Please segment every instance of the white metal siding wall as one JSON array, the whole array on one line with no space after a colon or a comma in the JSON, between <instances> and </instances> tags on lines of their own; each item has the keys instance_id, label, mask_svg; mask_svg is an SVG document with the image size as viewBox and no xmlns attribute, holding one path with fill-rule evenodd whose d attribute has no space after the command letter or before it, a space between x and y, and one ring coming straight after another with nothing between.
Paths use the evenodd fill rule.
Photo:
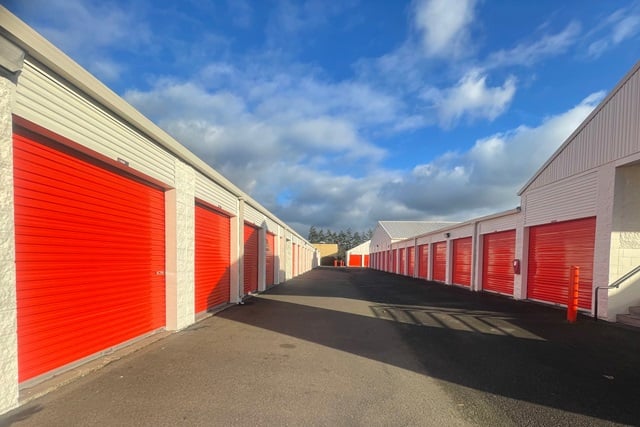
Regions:
<instances>
[{"instance_id":1,"label":"white metal siding wall","mask_svg":"<svg viewBox=\"0 0 640 427\"><path fill-rule=\"evenodd\" d=\"M262 227L264 220L264 215L255 208L249 204L245 204L244 216L244 220L253 224L259 227Z\"/></svg>"},{"instance_id":2,"label":"white metal siding wall","mask_svg":"<svg viewBox=\"0 0 640 427\"><path fill-rule=\"evenodd\" d=\"M391 239L383 228L378 224L372 236L371 243L370 248L371 246L372 251L376 251L379 252L388 250L391 243Z\"/></svg>"},{"instance_id":3,"label":"white metal siding wall","mask_svg":"<svg viewBox=\"0 0 640 427\"><path fill-rule=\"evenodd\" d=\"M371 253L369 251L369 246L367 245L359 245L349 250L349 254L360 254L362 255Z\"/></svg>"},{"instance_id":4,"label":"white metal siding wall","mask_svg":"<svg viewBox=\"0 0 640 427\"><path fill-rule=\"evenodd\" d=\"M592 216L596 215L597 201L597 171L571 178L540 188L528 191L524 199L525 226L529 226L547 223L554 220L559 221Z\"/></svg>"},{"instance_id":5,"label":"white metal siding wall","mask_svg":"<svg viewBox=\"0 0 640 427\"><path fill-rule=\"evenodd\" d=\"M19 78L16 95L15 114L86 147L115 160L119 158L126 160L130 167L164 183L173 185L174 180L173 156L147 138L105 111L82 94L75 91L62 81L47 73L47 70L30 60L25 60L25 66Z\"/></svg>"},{"instance_id":6,"label":"white metal siding wall","mask_svg":"<svg viewBox=\"0 0 640 427\"><path fill-rule=\"evenodd\" d=\"M457 228L453 228L435 233L433 234L438 237L442 240L445 232L450 234L449 240L451 240L459 238L472 236L474 231L474 224L466 224Z\"/></svg>"},{"instance_id":7,"label":"white metal siding wall","mask_svg":"<svg viewBox=\"0 0 640 427\"><path fill-rule=\"evenodd\" d=\"M218 207L228 213L235 215L237 215L237 197L229 192L219 185L212 181L201 173L196 172L196 185L195 194L197 198Z\"/></svg>"},{"instance_id":8,"label":"white metal siding wall","mask_svg":"<svg viewBox=\"0 0 640 427\"><path fill-rule=\"evenodd\" d=\"M581 130L565 148L531 184L527 189L526 193L536 188L561 180L565 178L640 151L640 122L638 118L640 114L640 70L636 70L630 77L597 113Z\"/></svg>"},{"instance_id":9,"label":"white metal siding wall","mask_svg":"<svg viewBox=\"0 0 640 427\"><path fill-rule=\"evenodd\" d=\"M442 240L441 238L442 234L438 233L437 236L433 235L422 236L417 239L417 244L418 246Z\"/></svg>"},{"instance_id":10,"label":"white metal siding wall","mask_svg":"<svg viewBox=\"0 0 640 427\"><path fill-rule=\"evenodd\" d=\"M278 233L278 224L269 218L267 217L265 220L267 230L275 234Z\"/></svg>"},{"instance_id":11,"label":"white metal siding wall","mask_svg":"<svg viewBox=\"0 0 640 427\"><path fill-rule=\"evenodd\" d=\"M502 231L515 229L516 227L518 216L520 214L512 214L479 222L478 226L478 230L479 234L484 234Z\"/></svg>"}]
</instances>

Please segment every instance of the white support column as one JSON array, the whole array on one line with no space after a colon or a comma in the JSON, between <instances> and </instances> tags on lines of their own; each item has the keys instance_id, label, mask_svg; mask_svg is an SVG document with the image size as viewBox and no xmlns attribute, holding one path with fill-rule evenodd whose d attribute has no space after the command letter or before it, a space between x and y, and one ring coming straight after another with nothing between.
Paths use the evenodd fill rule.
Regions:
<instances>
[{"instance_id":1,"label":"white support column","mask_svg":"<svg viewBox=\"0 0 640 427\"><path fill-rule=\"evenodd\" d=\"M292 272L292 242L291 240L288 236L285 240L285 277L284 279L285 281L291 278Z\"/></svg>"},{"instance_id":2,"label":"white support column","mask_svg":"<svg viewBox=\"0 0 640 427\"><path fill-rule=\"evenodd\" d=\"M515 259L520 260L520 274L514 274L514 291L513 298L518 300L521 299L526 299L527 292L526 289L526 282L528 263L528 246L529 244L528 231L524 226L525 216L524 212L518 216L516 223L516 236Z\"/></svg>"},{"instance_id":3,"label":"white support column","mask_svg":"<svg viewBox=\"0 0 640 427\"><path fill-rule=\"evenodd\" d=\"M284 280L284 271L285 265L284 258L285 254L284 245L285 240L284 233L282 227L278 225L278 233L276 238L277 254L275 266L276 274L276 283L282 283Z\"/></svg>"},{"instance_id":4,"label":"white support column","mask_svg":"<svg viewBox=\"0 0 640 427\"><path fill-rule=\"evenodd\" d=\"M166 327L170 330L177 330L185 328L195 322L195 171L189 166L175 159L175 189L165 192L166 224Z\"/></svg>"},{"instance_id":5,"label":"white support column","mask_svg":"<svg viewBox=\"0 0 640 427\"><path fill-rule=\"evenodd\" d=\"M433 258L434 258L433 254L434 246L432 242L427 243L428 250L427 265L427 280L432 281L433 279Z\"/></svg>"},{"instance_id":6,"label":"white support column","mask_svg":"<svg viewBox=\"0 0 640 427\"><path fill-rule=\"evenodd\" d=\"M17 406L19 394L18 379L17 318L16 286L14 200L13 163L12 118L18 76L22 68L24 52L4 38L0 37L0 414Z\"/></svg>"},{"instance_id":7,"label":"white support column","mask_svg":"<svg viewBox=\"0 0 640 427\"><path fill-rule=\"evenodd\" d=\"M478 232L479 226L478 222L476 221L473 226L472 245L472 255L471 278L471 284L470 289L473 291L481 291L481 284L480 282L482 274L481 267L482 269L482 239Z\"/></svg>"},{"instance_id":8,"label":"white support column","mask_svg":"<svg viewBox=\"0 0 640 427\"><path fill-rule=\"evenodd\" d=\"M413 277L418 279L419 275L419 263L418 238L414 239L413 248L413 252L414 258L413 262L414 266Z\"/></svg>"},{"instance_id":9,"label":"white support column","mask_svg":"<svg viewBox=\"0 0 640 427\"><path fill-rule=\"evenodd\" d=\"M236 270L237 278L236 287L237 295L236 293L237 302L241 301L244 296L244 219L245 203L243 199L239 199L238 204L237 229L237 257Z\"/></svg>"},{"instance_id":10,"label":"white support column","mask_svg":"<svg viewBox=\"0 0 640 427\"><path fill-rule=\"evenodd\" d=\"M230 217L230 300L231 303L239 303L241 300L241 296L240 289L242 288L240 271L241 261L240 243L242 240L242 222L240 221L238 216Z\"/></svg>"},{"instance_id":11,"label":"white support column","mask_svg":"<svg viewBox=\"0 0 640 427\"><path fill-rule=\"evenodd\" d=\"M263 221L263 226L259 228L258 247L258 291L260 292L266 290L266 237L266 225Z\"/></svg>"},{"instance_id":12,"label":"white support column","mask_svg":"<svg viewBox=\"0 0 640 427\"><path fill-rule=\"evenodd\" d=\"M452 284L452 279L453 257L453 239L447 237L446 244L446 265L445 284Z\"/></svg>"}]
</instances>

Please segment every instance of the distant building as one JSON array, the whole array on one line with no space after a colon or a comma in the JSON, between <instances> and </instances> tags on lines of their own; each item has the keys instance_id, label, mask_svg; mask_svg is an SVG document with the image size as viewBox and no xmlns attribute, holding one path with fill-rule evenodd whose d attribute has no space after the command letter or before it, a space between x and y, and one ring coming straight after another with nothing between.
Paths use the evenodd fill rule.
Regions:
<instances>
[{"instance_id":1,"label":"distant building","mask_svg":"<svg viewBox=\"0 0 640 427\"><path fill-rule=\"evenodd\" d=\"M502 294L517 300L528 300L558 306L567 306L569 294L583 313L610 321L640 327L640 199L640 95L640 62L638 62L519 191L520 207L432 230L410 230L422 225L416 222L379 221L371 242L371 268L474 290ZM579 289L569 291L574 282Z\"/></svg>"},{"instance_id":2,"label":"distant building","mask_svg":"<svg viewBox=\"0 0 640 427\"><path fill-rule=\"evenodd\" d=\"M346 252L347 266L352 267L369 267L369 261L370 245L371 241L369 240L351 249Z\"/></svg>"},{"instance_id":3,"label":"distant building","mask_svg":"<svg viewBox=\"0 0 640 427\"><path fill-rule=\"evenodd\" d=\"M312 243L313 247L314 247L319 251L320 255L320 265L326 265L333 266L334 260L338 259L338 244L332 243Z\"/></svg>"}]
</instances>

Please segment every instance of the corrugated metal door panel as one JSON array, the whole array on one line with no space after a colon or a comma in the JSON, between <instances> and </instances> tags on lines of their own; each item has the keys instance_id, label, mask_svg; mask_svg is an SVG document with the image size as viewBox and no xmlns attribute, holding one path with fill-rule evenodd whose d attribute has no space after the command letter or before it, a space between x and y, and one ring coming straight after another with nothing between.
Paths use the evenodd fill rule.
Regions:
<instances>
[{"instance_id":1,"label":"corrugated metal door panel","mask_svg":"<svg viewBox=\"0 0 640 427\"><path fill-rule=\"evenodd\" d=\"M514 285L514 275L512 263L515 257L516 231L514 230L487 234L483 235L483 247L482 286L484 290L496 292L509 295L513 295Z\"/></svg>"},{"instance_id":2,"label":"corrugated metal door panel","mask_svg":"<svg viewBox=\"0 0 640 427\"><path fill-rule=\"evenodd\" d=\"M433 244L432 264L433 266L433 280L442 282L446 282L446 273L447 251L447 242L437 242Z\"/></svg>"},{"instance_id":3,"label":"corrugated metal door panel","mask_svg":"<svg viewBox=\"0 0 640 427\"><path fill-rule=\"evenodd\" d=\"M200 205L195 205L195 312L199 313L230 301L230 221L229 217Z\"/></svg>"},{"instance_id":4,"label":"corrugated metal door panel","mask_svg":"<svg viewBox=\"0 0 640 427\"><path fill-rule=\"evenodd\" d=\"M406 250L405 248L401 248L400 250L399 248L399 274L403 275L405 274L406 256Z\"/></svg>"},{"instance_id":5,"label":"corrugated metal door panel","mask_svg":"<svg viewBox=\"0 0 640 427\"><path fill-rule=\"evenodd\" d=\"M275 234L267 232L266 235L266 286L272 286L275 282Z\"/></svg>"},{"instance_id":6,"label":"corrugated metal door panel","mask_svg":"<svg viewBox=\"0 0 640 427\"><path fill-rule=\"evenodd\" d=\"M452 283L466 286L470 286L471 281L472 251L472 238L470 237L453 240L453 254L452 259L453 263L452 270Z\"/></svg>"},{"instance_id":7,"label":"corrugated metal door panel","mask_svg":"<svg viewBox=\"0 0 640 427\"><path fill-rule=\"evenodd\" d=\"M14 138L14 170L19 382L24 381L165 326L165 283L163 274L165 267L164 192L156 189L88 157L24 131L17 129Z\"/></svg>"},{"instance_id":8,"label":"corrugated metal door panel","mask_svg":"<svg viewBox=\"0 0 640 427\"><path fill-rule=\"evenodd\" d=\"M428 275L428 261L429 257L428 244L420 245L418 248L419 253L418 254L419 259L418 274L419 278L427 279Z\"/></svg>"},{"instance_id":9,"label":"corrugated metal door panel","mask_svg":"<svg viewBox=\"0 0 640 427\"><path fill-rule=\"evenodd\" d=\"M362 255L354 254L350 254L348 262L348 266L355 267L360 267L362 264Z\"/></svg>"},{"instance_id":10,"label":"corrugated metal door panel","mask_svg":"<svg viewBox=\"0 0 640 427\"><path fill-rule=\"evenodd\" d=\"M245 295L258 290L258 268L259 230L257 228L245 223L244 226L244 264L243 268L244 274L244 291Z\"/></svg>"},{"instance_id":11,"label":"corrugated metal door panel","mask_svg":"<svg viewBox=\"0 0 640 427\"><path fill-rule=\"evenodd\" d=\"M364 256L364 267L369 267L370 265L370 255L366 254Z\"/></svg>"},{"instance_id":12,"label":"corrugated metal door panel","mask_svg":"<svg viewBox=\"0 0 640 427\"><path fill-rule=\"evenodd\" d=\"M575 265L580 267L579 307L585 309L591 309L593 266L596 218L592 217L583 219L549 224L530 228L529 236L528 276L527 297L532 299L566 305L567 301L570 266Z\"/></svg>"},{"instance_id":13,"label":"corrugated metal door panel","mask_svg":"<svg viewBox=\"0 0 640 427\"><path fill-rule=\"evenodd\" d=\"M415 248L410 246L407 250L408 256L407 254L408 260L407 275L413 277L415 268Z\"/></svg>"}]
</instances>

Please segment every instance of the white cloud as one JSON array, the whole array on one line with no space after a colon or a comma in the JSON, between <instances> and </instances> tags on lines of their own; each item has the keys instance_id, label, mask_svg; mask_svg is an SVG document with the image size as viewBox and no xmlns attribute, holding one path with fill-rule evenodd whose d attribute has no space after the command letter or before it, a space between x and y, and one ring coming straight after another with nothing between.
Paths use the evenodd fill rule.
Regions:
<instances>
[{"instance_id":1,"label":"white cloud","mask_svg":"<svg viewBox=\"0 0 640 427\"><path fill-rule=\"evenodd\" d=\"M312 169L353 165L354 169L362 169L378 162L386 152L370 143L361 131L378 109L386 111L386 106L376 107L376 92L357 86L353 87L347 84L334 86L310 80L305 82L293 78L285 79L278 75L260 82L248 75L233 72L232 82L238 79L238 85L229 84L225 90L219 89L208 90L203 84L196 81L184 82L159 79L150 91L130 91L125 94L126 99L202 158L254 197L265 191L270 194L277 191L266 184L289 169L301 167ZM206 72L227 73L228 67L217 65ZM386 104L385 97L381 96L380 104Z\"/></svg>"},{"instance_id":2,"label":"white cloud","mask_svg":"<svg viewBox=\"0 0 640 427\"><path fill-rule=\"evenodd\" d=\"M569 111L549 118L536 128L521 126L509 132L497 134L478 140L469 151L448 153L429 163L416 166L411 173L403 177L401 181L384 185L381 190L381 198L395 201L409 210L422 212L424 216L451 219L465 219L514 207L518 204L517 191L564 141L586 117L603 97L604 93L599 92L589 96Z\"/></svg>"},{"instance_id":3,"label":"white cloud","mask_svg":"<svg viewBox=\"0 0 640 427\"><path fill-rule=\"evenodd\" d=\"M469 27L473 21L474 15L475 0L419 0L414 3L414 24L421 34L423 51L427 56L436 57L457 57L468 51L470 42Z\"/></svg>"},{"instance_id":4,"label":"white cloud","mask_svg":"<svg viewBox=\"0 0 640 427\"><path fill-rule=\"evenodd\" d=\"M490 54L485 63L486 68L495 68L513 65L523 65L530 66L547 57L558 55L566 52L571 46L575 44L582 28L578 22L571 22L561 32L554 34L545 34L539 39L533 42L523 42L508 50L500 50Z\"/></svg>"},{"instance_id":5,"label":"white cloud","mask_svg":"<svg viewBox=\"0 0 640 427\"><path fill-rule=\"evenodd\" d=\"M439 119L440 124L445 127L449 127L464 117L471 119L483 118L489 120L493 120L504 112L509 105L516 92L516 81L514 77L508 77L501 86L491 87L487 86L487 76L482 70L472 69L460 79L456 85L450 88L442 90L431 88L424 91L422 95L425 100L433 106Z\"/></svg>"},{"instance_id":6,"label":"white cloud","mask_svg":"<svg viewBox=\"0 0 640 427\"><path fill-rule=\"evenodd\" d=\"M603 54L609 49L618 45L623 42L635 38L640 32L640 9L637 2L633 5L627 8L619 9L607 17L600 25L590 32L589 36L598 38L589 44L587 51L587 55L593 58L597 58Z\"/></svg>"}]
</instances>

